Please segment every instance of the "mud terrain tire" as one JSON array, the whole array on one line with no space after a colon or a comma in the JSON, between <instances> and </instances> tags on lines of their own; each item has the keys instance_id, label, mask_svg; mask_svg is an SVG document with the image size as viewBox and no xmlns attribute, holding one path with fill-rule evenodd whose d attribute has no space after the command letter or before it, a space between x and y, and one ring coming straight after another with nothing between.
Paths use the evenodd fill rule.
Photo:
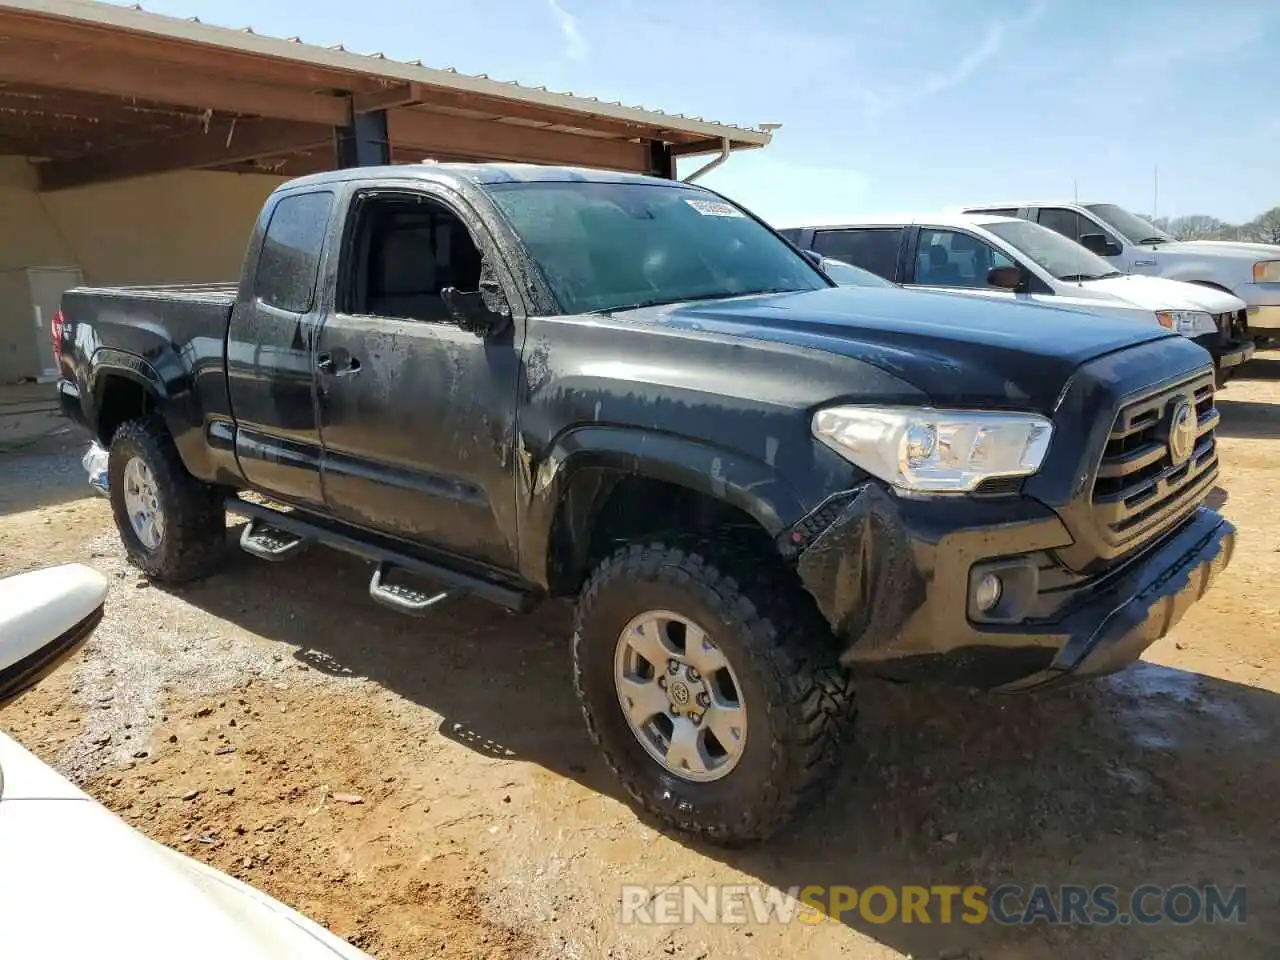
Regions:
<instances>
[{"instance_id":1,"label":"mud terrain tire","mask_svg":"<svg viewBox=\"0 0 1280 960\"><path fill-rule=\"evenodd\" d=\"M635 804L669 826L711 842L733 845L768 838L821 797L835 771L854 716L853 680L838 665L835 641L808 594L773 558L751 557L735 561L724 548L705 541L685 548L667 543L633 544L620 548L593 571L583 589L577 609L573 639L574 682L591 737ZM698 626L725 657L741 689L747 736L736 764L719 780L695 783L671 771L651 755L625 714L619 694L616 656L629 623L651 610L673 611Z\"/></svg>"},{"instance_id":2,"label":"mud terrain tire","mask_svg":"<svg viewBox=\"0 0 1280 960\"><path fill-rule=\"evenodd\" d=\"M159 417L151 416L126 422L117 429L110 444L108 471L110 501L118 531L131 561L156 581L179 583L201 578L217 570L227 551L226 513L222 495L213 487L194 478L187 471L165 425ZM164 527L152 544L146 544L135 529L126 500L126 468L135 460L144 464Z\"/></svg>"}]
</instances>

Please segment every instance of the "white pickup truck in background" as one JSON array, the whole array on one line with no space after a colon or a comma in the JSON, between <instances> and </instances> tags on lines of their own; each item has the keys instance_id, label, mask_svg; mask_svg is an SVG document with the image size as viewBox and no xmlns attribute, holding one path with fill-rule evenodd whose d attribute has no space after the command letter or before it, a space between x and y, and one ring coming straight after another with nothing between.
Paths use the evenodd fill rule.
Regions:
<instances>
[{"instance_id":1,"label":"white pickup truck in background","mask_svg":"<svg viewBox=\"0 0 1280 960\"><path fill-rule=\"evenodd\" d=\"M1017 217L1036 222L1077 241L1124 272L1142 274L1196 283L1230 292L1246 303L1248 335L1256 341L1280 338L1280 246L1232 241L1179 241L1147 221L1114 204L1051 201L970 204L956 208L959 212Z\"/></svg>"}]
</instances>

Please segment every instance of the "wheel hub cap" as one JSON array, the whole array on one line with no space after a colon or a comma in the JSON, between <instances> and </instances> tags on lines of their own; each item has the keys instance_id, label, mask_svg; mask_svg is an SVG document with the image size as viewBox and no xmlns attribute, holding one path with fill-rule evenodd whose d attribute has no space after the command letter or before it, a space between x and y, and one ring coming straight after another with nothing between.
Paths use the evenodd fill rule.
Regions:
<instances>
[{"instance_id":1,"label":"wheel hub cap","mask_svg":"<svg viewBox=\"0 0 1280 960\"><path fill-rule=\"evenodd\" d=\"M133 457L126 463L123 473L123 500L132 530L142 545L149 550L156 550L162 541L164 530L164 514L160 507L157 485L149 467L141 458Z\"/></svg>"},{"instance_id":2,"label":"wheel hub cap","mask_svg":"<svg viewBox=\"0 0 1280 960\"><path fill-rule=\"evenodd\" d=\"M630 622L619 637L615 659L615 684L620 705L631 730L646 751L669 773L692 782L707 782L721 779L734 769L741 758L746 743L747 719L738 681L724 654L700 627L687 618L668 611L648 611Z\"/></svg>"}]
</instances>

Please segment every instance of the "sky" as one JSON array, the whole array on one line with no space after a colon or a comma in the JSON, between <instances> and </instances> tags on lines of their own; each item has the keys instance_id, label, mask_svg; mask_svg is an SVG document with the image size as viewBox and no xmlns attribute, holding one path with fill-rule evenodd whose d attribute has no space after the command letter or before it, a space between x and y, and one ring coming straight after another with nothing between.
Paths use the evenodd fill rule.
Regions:
<instances>
[{"instance_id":1,"label":"sky","mask_svg":"<svg viewBox=\"0 0 1280 960\"><path fill-rule=\"evenodd\" d=\"M685 5L635 0L365 0L321 5L312 0L144 0L146 10L329 45L475 74L739 125L781 123L768 148L737 153L700 182L733 198L777 226L1001 200L1079 199L1114 202L1143 215L1206 214L1237 223L1280 204L1280 100L1276 66L1280 40L1280 2L1271 0L947 0L693 0ZM689 158L679 164L682 177L710 158Z\"/></svg>"}]
</instances>

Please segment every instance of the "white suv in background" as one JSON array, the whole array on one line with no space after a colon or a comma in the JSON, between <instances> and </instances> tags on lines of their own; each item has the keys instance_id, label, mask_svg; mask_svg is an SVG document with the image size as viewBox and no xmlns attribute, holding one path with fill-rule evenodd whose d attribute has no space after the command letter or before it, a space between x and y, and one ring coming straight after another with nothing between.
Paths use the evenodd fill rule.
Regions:
<instances>
[{"instance_id":1,"label":"white suv in background","mask_svg":"<svg viewBox=\"0 0 1280 960\"><path fill-rule=\"evenodd\" d=\"M1245 305L1239 298L1218 289L1160 278L1125 274L1081 245L1035 223L1013 217L946 214L911 214L898 216L869 218L853 223L782 229L781 233L802 249L866 269L910 288L1028 302L1158 324L1194 340L1214 356L1220 384L1253 355L1255 345L1243 336Z\"/></svg>"},{"instance_id":2,"label":"white suv in background","mask_svg":"<svg viewBox=\"0 0 1280 960\"><path fill-rule=\"evenodd\" d=\"M1082 244L1110 261L1119 270L1202 284L1233 293L1248 305L1248 335L1257 339L1280 338L1280 246L1232 241L1179 241L1147 221L1114 204L1046 201L971 205L956 208L961 212L1013 216L1036 222Z\"/></svg>"}]
</instances>

